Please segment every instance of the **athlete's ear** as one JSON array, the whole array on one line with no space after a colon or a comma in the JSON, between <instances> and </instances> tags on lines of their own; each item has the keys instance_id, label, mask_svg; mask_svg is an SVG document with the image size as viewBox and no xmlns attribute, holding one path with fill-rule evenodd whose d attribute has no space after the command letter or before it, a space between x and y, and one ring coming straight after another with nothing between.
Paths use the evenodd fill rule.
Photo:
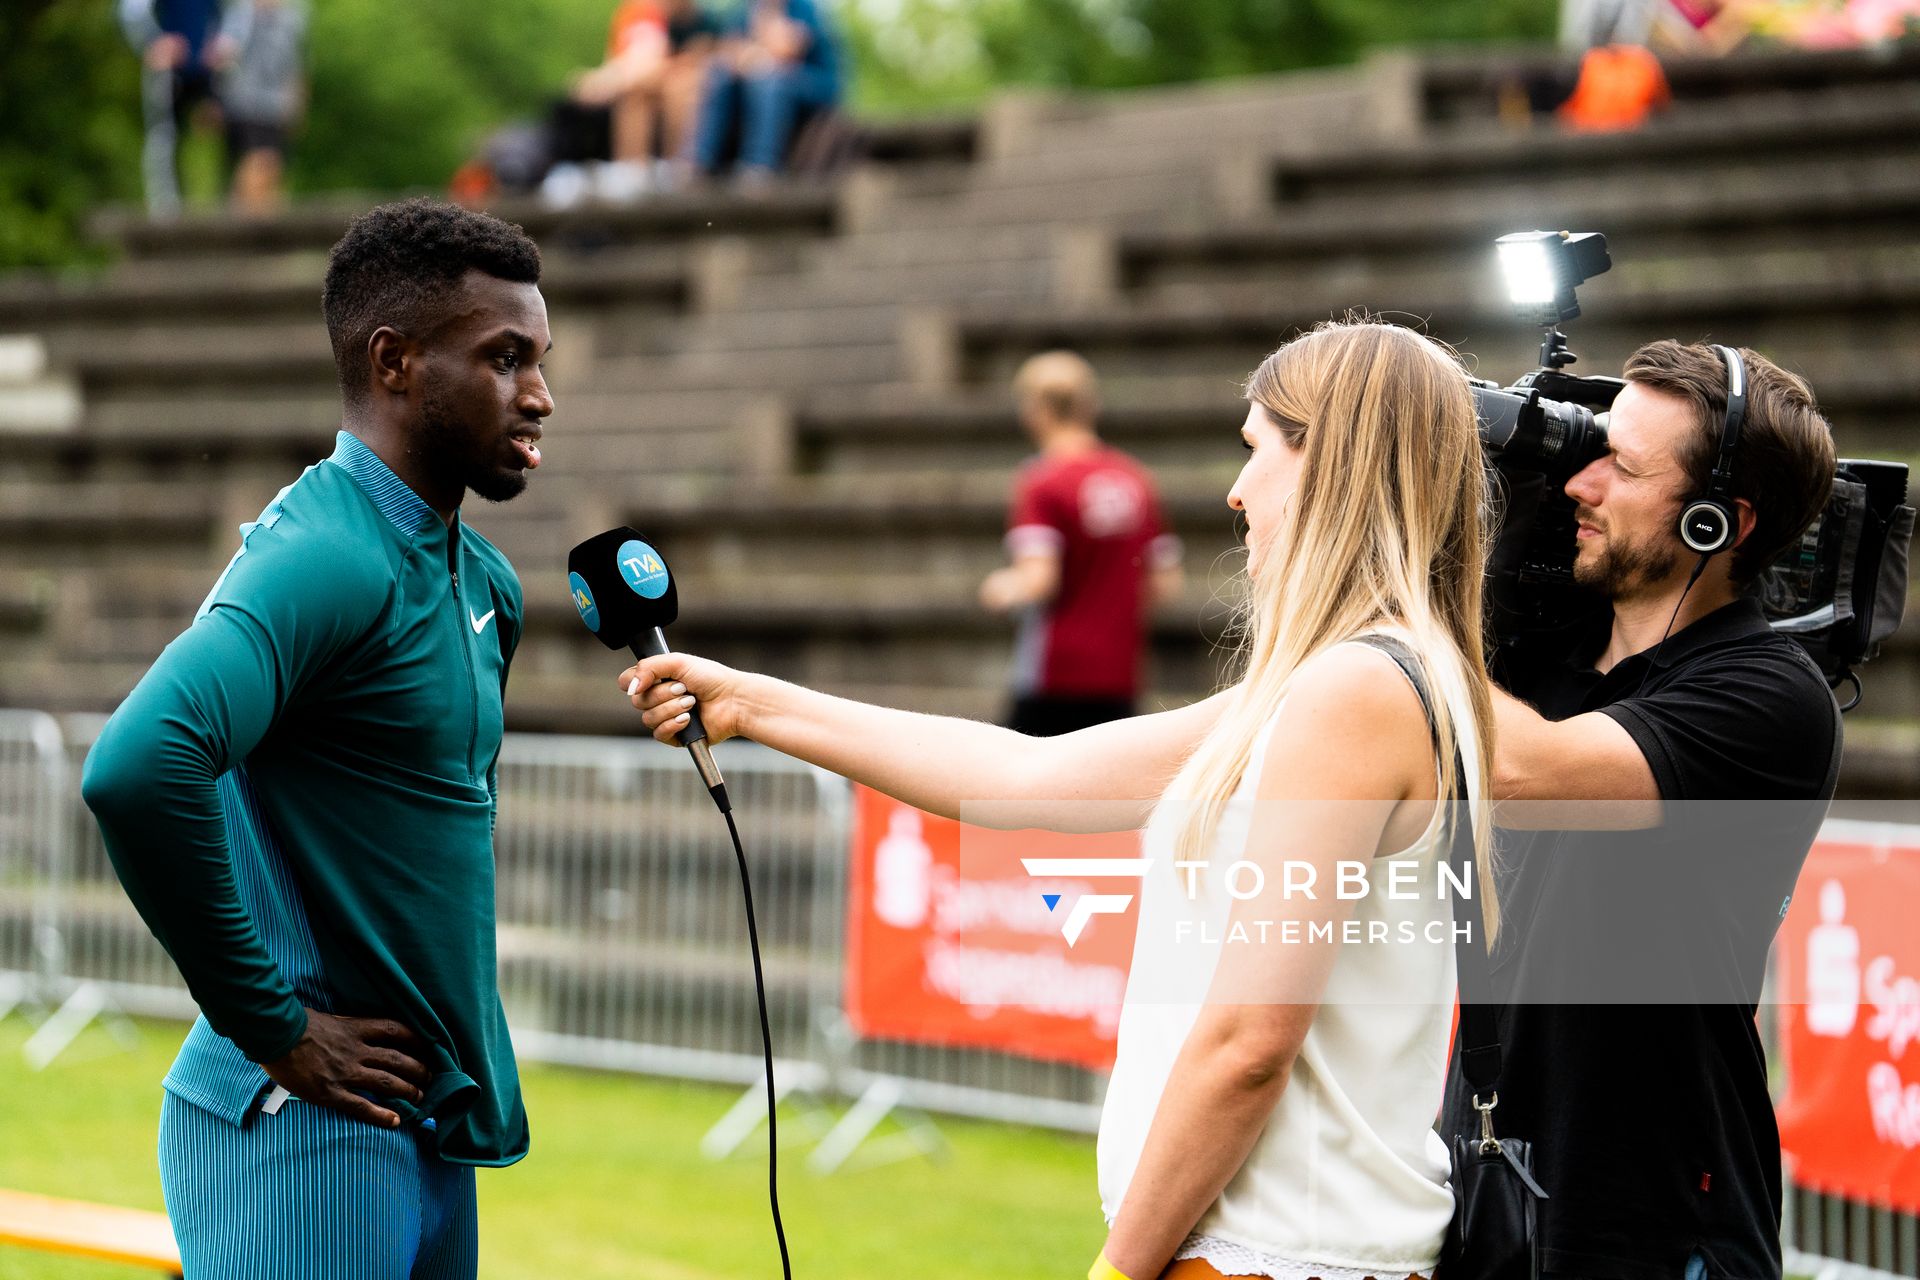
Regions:
<instances>
[{"instance_id":1,"label":"athlete's ear","mask_svg":"<svg viewBox=\"0 0 1920 1280\"><path fill-rule=\"evenodd\" d=\"M392 326L381 326L374 331L367 343L371 377L375 386L397 395L405 395L411 382L418 354L417 344Z\"/></svg>"}]
</instances>

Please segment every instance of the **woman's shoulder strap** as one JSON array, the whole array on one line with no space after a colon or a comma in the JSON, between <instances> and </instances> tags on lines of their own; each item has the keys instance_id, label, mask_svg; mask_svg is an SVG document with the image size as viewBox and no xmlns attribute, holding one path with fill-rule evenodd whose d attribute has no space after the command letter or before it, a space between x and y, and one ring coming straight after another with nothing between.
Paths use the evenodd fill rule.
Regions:
<instances>
[{"instance_id":1,"label":"woman's shoulder strap","mask_svg":"<svg viewBox=\"0 0 1920 1280\"><path fill-rule=\"evenodd\" d=\"M1410 646L1398 637L1379 633L1364 633L1353 638L1353 642L1369 646L1387 654L1399 667L1419 697L1437 748L1438 736L1430 690L1420 663Z\"/></svg>"}]
</instances>

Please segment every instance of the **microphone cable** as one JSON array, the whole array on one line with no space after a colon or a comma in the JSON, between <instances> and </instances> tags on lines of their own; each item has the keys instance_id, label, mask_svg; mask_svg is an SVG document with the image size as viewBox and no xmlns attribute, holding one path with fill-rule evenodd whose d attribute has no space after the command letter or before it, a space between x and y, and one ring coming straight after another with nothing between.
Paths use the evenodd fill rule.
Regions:
<instances>
[{"instance_id":1,"label":"microphone cable","mask_svg":"<svg viewBox=\"0 0 1920 1280\"><path fill-rule=\"evenodd\" d=\"M778 1198L776 1101L770 1022L756 918L746 857L730 804L721 807L736 856L743 892L750 944L762 1041L767 1097L768 1153L768 1183L771 1212L781 1258L783 1280L791 1280L791 1267Z\"/></svg>"},{"instance_id":2,"label":"microphone cable","mask_svg":"<svg viewBox=\"0 0 1920 1280\"><path fill-rule=\"evenodd\" d=\"M678 596L660 552L629 525L608 530L574 546L568 557L570 597L585 627L610 650L628 649L640 661L672 652L663 630L678 618ZM791 1280L791 1265L778 1198L777 1159L777 1101L768 1000L747 859L722 774L712 758L697 707L679 717L688 723L675 734L675 742L686 749L708 794L726 821L740 876L745 905L764 1064L768 1136L768 1196L780 1254L782 1280ZM638 673L626 689L630 700L640 691Z\"/></svg>"}]
</instances>

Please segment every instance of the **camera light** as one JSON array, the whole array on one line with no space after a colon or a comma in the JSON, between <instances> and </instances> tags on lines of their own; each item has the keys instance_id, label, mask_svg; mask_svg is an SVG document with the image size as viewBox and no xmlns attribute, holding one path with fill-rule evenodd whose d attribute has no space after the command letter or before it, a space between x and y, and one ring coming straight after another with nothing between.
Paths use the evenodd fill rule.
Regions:
<instances>
[{"instance_id":1,"label":"camera light","mask_svg":"<svg viewBox=\"0 0 1920 1280\"><path fill-rule=\"evenodd\" d=\"M1520 318L1551 328L1580 314L1575 289L1581 283L1611 267L1604 236L1597 233L1530 231L1500 236L1495 243L1511 301Z\"/></svg>"},{"instance_id":2,"label":"camera light","mask_svg":"<svg viewBox=\"0 0 1920 1280\"><path fill-rule=\"evenodd\" d=\"M1546 243L1538 234L1530 236L1523 234L1501 238L1496 244L1510 299L1517 306L1532 308L1552 303L1559 292L1559 282L1554 261Z\"/></svg>"}]
</instances>

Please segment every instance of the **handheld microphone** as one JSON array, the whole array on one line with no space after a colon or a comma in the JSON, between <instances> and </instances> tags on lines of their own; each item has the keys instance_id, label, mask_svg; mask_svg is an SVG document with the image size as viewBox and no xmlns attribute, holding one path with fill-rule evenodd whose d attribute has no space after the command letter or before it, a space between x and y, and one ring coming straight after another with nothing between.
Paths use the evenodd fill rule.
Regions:
<instances>
[{"instance_id":1,"label":"handheld microphone","mask_svg":"<svg viewBox=\"0 0 1920 1280\"><path fill-rule=\"evenodd\" d=\"M610 649L628 648L640 659L670 653L663 629L677 620L677 593L663 556L634 529L622 525L580 543L568 554L569 583L574 604L587 628ZM777 1098L764 974L747 861L722 777L711 756L697 705L689 711L688 726L674 736L690 752L703 782L726 821L742 882L762 1041L767 1101L769 1202L785 1280L791 1280L791 1266L779 1204L777 1168Z\"/></svg>"},{"instance_id":2,"label":"handheld microphone","mask_svg":"<svg viewBox=\"0 0 1920 1280\"><path fill-rule=\"evenodd\" d=\"M635 530L624 525L592 537L573 548L568 557L569 583L574 604L584 624L609 649L629 648L636 657L645 658L670 653L663 629L677 620L677 592L663 556ZM722 814L731 812L724 780L712 757L697 705L690 710L688 726L675 735L677 742L687 747L703 782Z\"/></svg>"}]
</instances>

